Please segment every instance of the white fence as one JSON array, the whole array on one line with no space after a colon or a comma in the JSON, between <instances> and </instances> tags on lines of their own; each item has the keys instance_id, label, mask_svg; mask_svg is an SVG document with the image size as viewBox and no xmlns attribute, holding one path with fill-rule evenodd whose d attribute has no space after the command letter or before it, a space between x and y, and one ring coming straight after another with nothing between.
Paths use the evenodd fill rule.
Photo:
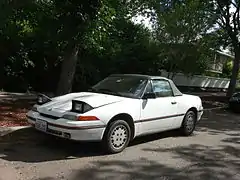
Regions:
<instances>
[{"instance_id":1,"label":"white fence","mask_svg":"<svg viewBox=\"0 0 240 180\"><path fill-rule=\"evenodd\" d=\"M227 89L229 85L230 80L225 78L221 78L205 76L197 75L191 76L189 77L181 73L177 73L172 80L173 80L176 85L179 86L197 87L202 88L212 88ZM168 76L168 72L164 71L161 71L161 76L166 77Z\"/></svg>"}]
</instances>

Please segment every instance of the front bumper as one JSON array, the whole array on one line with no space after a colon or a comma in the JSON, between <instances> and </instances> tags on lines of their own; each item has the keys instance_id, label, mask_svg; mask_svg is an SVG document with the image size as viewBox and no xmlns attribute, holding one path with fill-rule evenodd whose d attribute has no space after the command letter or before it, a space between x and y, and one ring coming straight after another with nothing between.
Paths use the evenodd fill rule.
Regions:
<instances>
[{"instance_id":1,"label":"front bumper","mask_svg":"<svg viewBox=\"0 0 240 180\"><path fill-rule=\"evenodd\" d=\"M42 130L36 129L43 132L49 134L67 139L69 139L79 141L101 141L105 130L106 126L103 122L99 121L91 122L87 122L71 121L66 119L60 118L56 120L57 119L52 119L48 117L41 116L38 112L33 111L29 111L27 114L27 118L29 123L35 128L36 120L40 120L46 122L46 129Z\"/></svg>"}]
</instances>

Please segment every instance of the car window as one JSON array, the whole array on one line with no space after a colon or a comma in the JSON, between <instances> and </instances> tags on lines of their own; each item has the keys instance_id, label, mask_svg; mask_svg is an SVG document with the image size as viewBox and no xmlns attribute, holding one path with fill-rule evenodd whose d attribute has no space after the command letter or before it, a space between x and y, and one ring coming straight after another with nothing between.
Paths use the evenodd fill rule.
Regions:
<instances>
[{"instance_id":1,"label":"car window","mask_svg":"<svg viewBox=\"0 0 240 180\"><path fill-rule=\"evenodd\" d=\"M164 80L152 80L152 85L153 91L156 95L158 97L168 97L173 96L172 88L171 87L168 81Z\"/></svg>"},{"instance_id":2,"label":"car window","mask_svg":"<svg viewBox=\"0 0 240 180\"><path fill-rule=\"evenodd\" d=\"M145 78L134 76L111 76L113 77L108 77L101 81L97 84L92 87L92 89L98 92L110 94L119 95L127 97L132 97L137 98L141 97L142 94L144 90L148 80Z\"/></svg>"},{"instance_id":3,"label":"car window","mask_svg":"<svg viewBox=\"0 0 240 180\"><path fill-rule=\"evenodd\" d=\"M146 87L145 93L152 93L153 92L152 85L149 81Z\"/></svg>"}]
</instances>

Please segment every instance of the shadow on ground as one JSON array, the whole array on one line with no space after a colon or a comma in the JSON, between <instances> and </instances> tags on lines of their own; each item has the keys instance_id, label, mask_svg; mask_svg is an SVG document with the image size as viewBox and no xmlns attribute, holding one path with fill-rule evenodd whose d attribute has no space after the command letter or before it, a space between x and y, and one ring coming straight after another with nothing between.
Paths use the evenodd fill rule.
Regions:
<instances>
[{"instance_id":1,"label":"shadow on ground","mask_svg":"<svg viewBox=\"0 0 240 180\"><path fill-rule=\"evenodd\" d=\"M193 165L181 170L176 168L166 166L157 162L148 160L143 158L135 161L122 161L118 160L114 161L98 161L92 162L92 168L81 170L76 170L72 175L71 180L77 180L81 178L86 180L91 179L97 180L110 179L134 179L143 180L147 179L174 180L212 180L221 179L223 180L228 179L235 180L239 180L239 176L235 173L240 172L239 149L228 146L224 146L216 149L206 146L196 145L198 144L193 144L187 147L179 147L172 149L165 148L147 149L143 149L143 151L150 152L155 152L162 153L167 151L171 151L174 155L175 159L192 161ZM229 153L233 159L226 159L225 153Z\"/></svg>"},{"instance_id":2,"label":"shadow on ground","mask_svg":"<svg viewBox=\"0 0 240 180\"><path fill-rule=\"evenodd\" d=\"M77 180L81 179L88 180L122 179L153 180L221 180L239 180L240 176L236 172L240 172L239 149L226 146L219 148L215 149L204 146L193 144L187 147L180 147L173 149L155 148L157 149L143 149L143 151L150 152L156 152L160 153L170 151L174 154L174 158L179 159L180 162L183 159L191 161L194 164L182 169L173 168L159 163L155 161L142 158L138 160L132 161L111 160L109 161L95 161L91 163L91 168L87 168L83 170L74 170L71 175L68 179L73 180ZM232 155L233 159L226 159L225 153L228 153ZM43 178L40 180L53 180L53 178Z\"/></svg>"},{"instance_id":3,"label":"shadow on ground","mask_svg":"<svg viewBox=\"0 0 240 180\"><path fill-rule=\"evenodd\" d=\"M90 168L86 168L83 170L75 169L70 177L66 177L71 180L75 180L82 179L86 180L123 179L134 179L143 180L147 179L156 180L224 180L240 180L240 173L240 129L239 124L240 120L239 115L232 114L226 111L218 111L214 114L209 112L204 118L197 129L197 134L202 133L206 133L208 138L217 135L223 137L221 141L218 145L204 145L201 143L189 143L188 145L173 147L146 147L142 148L141 151L148 153L172 153L172 159L180 162L185 161L191 162L191 165L187 166L184 168L178 168L175 166L169 166L168 163L162 163L144 158L132 161L116 160L104 160L92 161ZM152 141L157 139L157 137L150 138L146 141ZM52 178L44 178L41 180L52 180ZM146 137L139 139L144 141Z\"/></svg>"},{"instance_id":4,"label":"shadow on ground","mask_svg":"<svg viewBox=\"0 0 240 180\"><path fill-rule=\"evenodd\" d=\"M221 109L221 110L210 111L206 111L202 120L203 121L200 121L198 130L203 131L205 131L215 133L228 133L228 131L239 131L240 129L240 114L238 114L232 113L227 110L225 110Z\"/></svg>"},{"instance_id":5,"label":"shadow on ground","mask_svg":"<svg viewBox=\"0 0 240 180\"><path fill-rule=\"evenodd\" d=\"M102 153L98 147L100 143L82 143L69 141L41 133L32 128L25 128L27 129L22 129L14 132L10 134L0 137L1 142L0 143L0 158L10 161L34 162L40 162L57 160L61 160L65 159L72 158L71 156L78 157L94 156L98 155L102 155Z\"/></svg>"},{"instance_id":6,"label":"shadow on ground","mask_svg":"<svg viewBox=\"0 0 240 180\"><path fill-rule=\"evenodd\" d=\"M93 156L102 156L106 155L103 150L100 142L80 142L70 141L44 134L39 132L32 128L25 128L27 129L22 129L9 134L2 137L0 137L0 158L10 161L35 162L39 162L59 160L78 158ZM136 138L129 146L134 146L139 144L146 143L152 141L170 137L175 137L179 135L178 131L170 131L167 132L151 135L140 138Z\"/></svg>"},{"instance_id":7,"label":"shadow on ground","mask_svg":"<svg viewBox=\"0 0 240 180\"><path fill-rule=\"evenodd\" d=\"M206 113L199 125L197 129L196 137L200 133L206 133L208 138L217 135L223 137L217 146L205 145L201 143L190 143L187 145L178 146L170 148L168 147L159 147L145 146L140 150L144 153L171 153L174 160L191 162L191 165L182 169L152 160L143 158L129 161L111 158L101 158L97 161L92 161L90 165L82 169L74 169L69 177L63 177L71 180L88 179L100 180L107 179L136 179L140 180L147 179L174 180L210 180L215 179L226 180L239 180L240 176L236 174L240 171L240 116L221 110L210 113ZM32 129L25 129L6 136L2 137L0 145L0 152L2 159L10 161L37 162L41 162L55 160L67 159L72 157L77 158L92 156L104 156L99 147L99 143L83 143L71 142L57 139L50 136L47 136ZM136 139L131 145L136 147L140 144L178 135L176 131L168 132L144 137ZM40 180L54 180L50 177L45 177Z\"/></svg>"}]
</instances>

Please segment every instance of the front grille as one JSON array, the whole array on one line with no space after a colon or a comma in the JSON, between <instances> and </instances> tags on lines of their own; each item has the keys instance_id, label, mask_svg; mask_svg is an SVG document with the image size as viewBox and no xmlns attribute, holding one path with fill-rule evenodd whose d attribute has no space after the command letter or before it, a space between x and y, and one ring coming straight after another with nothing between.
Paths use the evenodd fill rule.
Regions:
<instances>
[{"instance_id":1,"label":"front grille","mask_svg":"<svg viewBox=\"0 0 240 180\"><path fill-rule=\"evenodd\" d=\"M51 129L47 129L47 132L55 135L62 136L62 132L55 130Z\"/></svg>"},{"instance_id":2,"label":"front grille","mask_svg":"<svg viewBox=\"0 0 240 180\"><path fill-rule=\"evenodd\" d=\"M57 120L55 119L59 119L59 117L51 115L40 113L40 115L47 118L53 119Z\"/></svg>"}]
</instances>

